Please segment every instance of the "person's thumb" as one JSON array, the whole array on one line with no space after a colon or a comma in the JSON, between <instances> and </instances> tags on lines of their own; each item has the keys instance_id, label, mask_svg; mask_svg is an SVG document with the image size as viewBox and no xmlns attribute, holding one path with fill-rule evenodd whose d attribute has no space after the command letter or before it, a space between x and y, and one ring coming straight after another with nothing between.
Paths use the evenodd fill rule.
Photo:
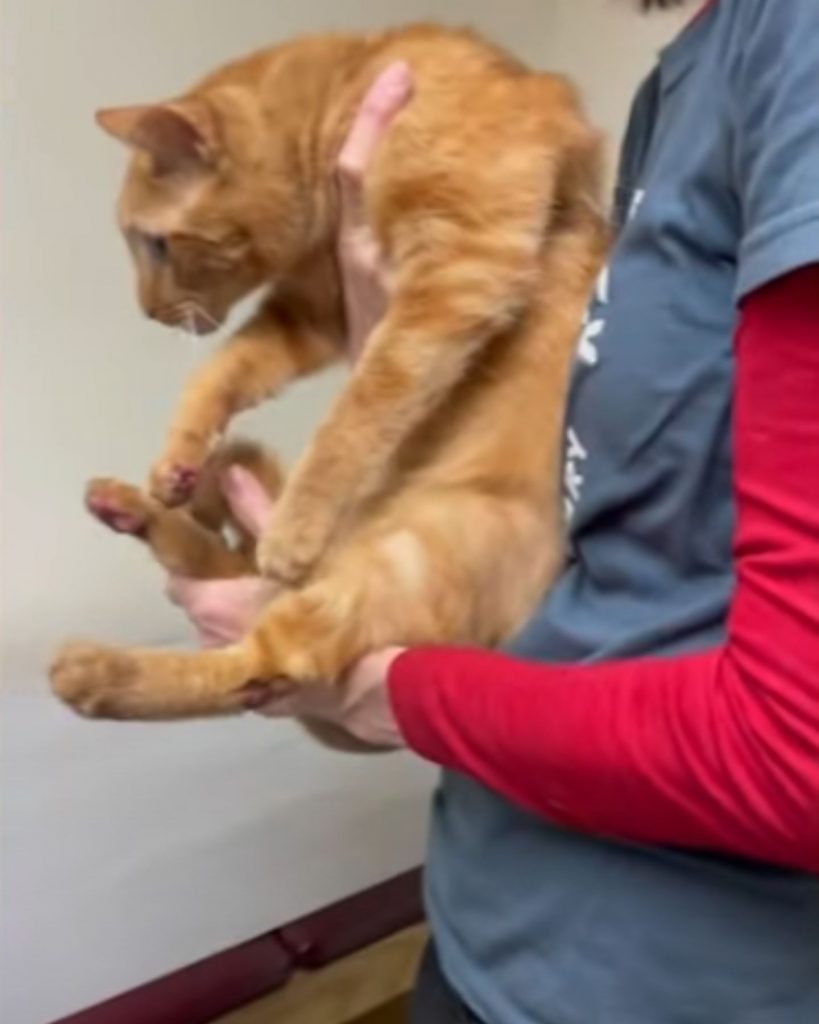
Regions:
<instances>
[{"instance_id":1,"label":"person's thumb","mask_svg":"<svg viewBox=\"0 0 819 1024\"><path fill-rule=\"evenodd\" d=\"M367 221L363 190L364 175L378 145L395 117L407 104L413 95L413 78L411 69L405 62L395 61L381 71L368 90L357 112L338 157L336 170L342 198L341 217L344 230L354 230L366 226Z\"/></svg>"},{"instance_id":2,"label":"person's thumb","mask_svg":"<svg viewBox=\"0 0 819 1024\"><path fill-rule=\"evenodd\" d=\"M223 491L232 512L238 522L255 537L260 536L271 514L273 501L257 478L247 470L238 466L231 466L223 475L221 480Z\"/></svg>"}]
</instances>

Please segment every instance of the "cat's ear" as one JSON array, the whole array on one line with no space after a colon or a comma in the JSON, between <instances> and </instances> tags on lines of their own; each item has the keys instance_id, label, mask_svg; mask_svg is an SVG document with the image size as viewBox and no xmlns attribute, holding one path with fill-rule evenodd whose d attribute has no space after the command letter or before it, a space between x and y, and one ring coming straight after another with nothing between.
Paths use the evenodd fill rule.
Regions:
<instances>
[{"instance_id":1,"label":"cat's ear","mask_svg":"<svg viewBox=\"0 0 819 1024\"><path fill-rule=\"evenodd\" d=\"M207 103L200 99L188 99L177 102L103 109L95 113L97 124L110 135L131 146L149 153L153 159L157 173L203 169L213 164L217 156L217 134L214 114Z\"/></svg>"}]
</instances>

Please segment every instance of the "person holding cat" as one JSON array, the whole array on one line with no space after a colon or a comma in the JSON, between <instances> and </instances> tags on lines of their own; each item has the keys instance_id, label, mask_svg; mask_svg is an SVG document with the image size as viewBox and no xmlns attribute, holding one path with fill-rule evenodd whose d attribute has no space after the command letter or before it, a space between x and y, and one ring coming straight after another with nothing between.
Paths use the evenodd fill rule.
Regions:
<instances>
[{"instance_id":1,"label":"person holding cat","mask_svg":"<svg viewBox=\"0 0 819 1024\"><path fill-rule=\"evenodd\" d=\"M409 748L445 769L433 808L425 891L433 939L420 972L413 1019L420 1024L471 1020L494 1024L810 1024L819 1019L819 283L819 8L814 0L717 0L707 4L663 54L635 97L622 154L615 200L617 239L583 324L567 411L564 478L571 555L560 579L508 653L420 649L377 652L354 666L341 690L317 683L264 708L265 714L322 716L370 743ZM366 161L413 88L406 68L396 65L375 82L339 160L345 216L340 245L354 355L385 308L386 286L364 224L357 186ZM208 643L240 637L267 594L264 580L194 581L174 578L168 592L187 611ZM258 534L270 513L270 501L253 478L236 469L226 480L226 495L247 528Z\"/></svg>"}]
</instances>

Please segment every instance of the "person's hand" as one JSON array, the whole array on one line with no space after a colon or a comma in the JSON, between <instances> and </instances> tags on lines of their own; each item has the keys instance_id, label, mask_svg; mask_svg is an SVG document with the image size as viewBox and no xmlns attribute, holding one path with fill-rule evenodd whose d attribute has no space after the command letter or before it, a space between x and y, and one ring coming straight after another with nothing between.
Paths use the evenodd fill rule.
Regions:
<instances>
[{"instance_id":1,"label":"person's hand","mask_svg":"<svg viewBox=\"0 0 819 1024\"><path fill-rule=\"evenodd\" d=\"M196 628L200 643L205 647L223 646L239 641L247 632L258 615L278 589L274 583L258 576L205 580L171 576L167 583L166 592L171 601L183 610ZM225 496L235 517L254 537L260 534L271 512L272 501L254 476L241 468L233 467L225 475L222 482Z\"/></svg>"},{"instance_id":2,"label":"person's hand","mask_svg":"<svg viewBox=\"0 0 819 1024\"><path fill-rule=\"evenodd\" d=\"M361 658L342 679L332 683L321 681L295 685L292 691L265 704L257 705L254 697L247 706L267 717L312 717L333 723L363 742L379 748L397 748L404 744L390 705L386 682L389 668L402 649L390 648ZM221 646L240 641L276 592L276 585L259 577L244 577L229 579L199 580L171 576L166 584L170 600L182 608L194 625L203 646ZM244 469L234 467L226 473L223 483L226 498L235 517L254 535L261 533L273 503L255 477Z\"/></svg>"},{"instance_id":3,"label":"person's hand","mask_svg":"<svg viewBox=\"0 0 819 1024\"><path fill-rule=\"evenodd\" d=\"M398 62L390 65L376 78L363 100L339 155L337 165L340 207L340 227L337 245L347 325L348 355L351 362L356 362L363 350L367 339L385 313L389 297L388 277L389 268L367 221L363 185L365 171L378 145L393 119L410 100L413 90L412 76L408 65Z\"/></svg>"},{"instance_id":4,"label":"person's hand","mask_svg":"<svg viewBox=\"0 0 819 1024\"><path fill-rule=\"evenodd\" d=\"M392 647L364 656L341 679L331 683L320 681L298 684L289 694L278 697L254 710L266 717L304 717L326 721L338 726L363 743L379 749L398 749L406 745L397 723L391 704L387 684L389 670L404 648Z\"/></svg>"}]
</instances>

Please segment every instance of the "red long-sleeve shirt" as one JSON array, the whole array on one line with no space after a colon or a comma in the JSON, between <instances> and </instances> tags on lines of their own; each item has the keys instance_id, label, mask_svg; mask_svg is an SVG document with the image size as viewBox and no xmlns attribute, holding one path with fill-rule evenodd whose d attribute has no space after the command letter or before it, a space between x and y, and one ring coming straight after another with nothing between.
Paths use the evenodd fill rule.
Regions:
<instances>
[{"instance_id":1,"label":"red long-sleeve shirt","mask_svg":"<svg viewBox=\"0 0 819 1024\"><path fill-rule=\"evenodd\" d=\"M498 654L456 649L414 649L399 656L387 681L399 726L412 749L433 762L468 774L527 809L575 829L636 841L720 850L819 873L819 268L818 264L792 273L750 295L743 304L735 338L734 483L737 518L734 540L736 582L723 646L694 656L632 660L571 667L526 663Z\"/></svg>"}]
</instances>

